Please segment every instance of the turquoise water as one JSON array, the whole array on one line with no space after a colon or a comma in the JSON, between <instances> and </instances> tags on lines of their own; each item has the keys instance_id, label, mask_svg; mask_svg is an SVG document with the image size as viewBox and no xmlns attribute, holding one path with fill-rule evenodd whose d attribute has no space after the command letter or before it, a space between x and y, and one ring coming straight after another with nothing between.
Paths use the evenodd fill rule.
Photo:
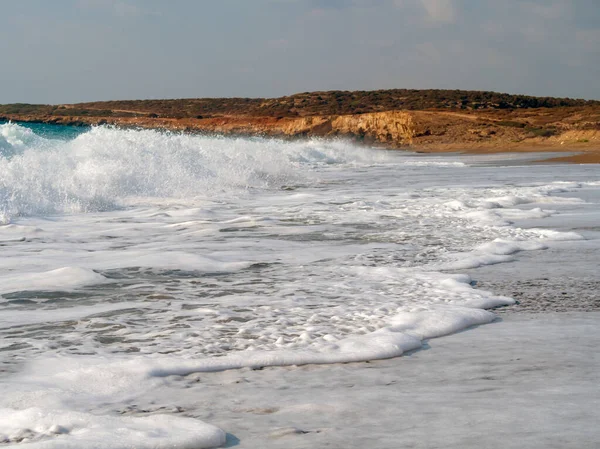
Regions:
<instances>
[{"instance_id":1,"label":"turquoise water","mask_svg":"<svg viewBox=\"0 0 600 449\"><path fill-rule=\"evenodd\" d=\"M90 130L90 127L86 126L70 126L40 123L36 123L14 122L19 124L19 126L30 129L37 135L47 139L71 140L84 133ZM8 122L0 119L0 126Z\"/></svg>"}]
</instances>

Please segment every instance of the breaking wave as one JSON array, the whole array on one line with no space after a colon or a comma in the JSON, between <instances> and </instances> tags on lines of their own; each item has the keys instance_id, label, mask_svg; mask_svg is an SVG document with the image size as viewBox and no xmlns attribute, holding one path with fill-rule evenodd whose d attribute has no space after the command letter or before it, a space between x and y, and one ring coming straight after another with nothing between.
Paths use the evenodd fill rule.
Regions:
<instances>
[{"instance_id":1,"label":"breaking wave","mask_svg":"<svg viewBox=\"0 0 600 449\"><path fill-rule=\"evenodd\" d=\"M89 212L115 209L133 197L176 198L215 197L256 189L275 188L305 179L310 168L321 164L372 163L387 158L383 152L361 149L347 142L314 140L291 142L270 139L213 137L149 130L126 130L103 126L93 128L70 140L48 139L35 134L31 129L12 123L0 125L0 220L7 222L11 216Z\"/></svg>"}]
</instances>

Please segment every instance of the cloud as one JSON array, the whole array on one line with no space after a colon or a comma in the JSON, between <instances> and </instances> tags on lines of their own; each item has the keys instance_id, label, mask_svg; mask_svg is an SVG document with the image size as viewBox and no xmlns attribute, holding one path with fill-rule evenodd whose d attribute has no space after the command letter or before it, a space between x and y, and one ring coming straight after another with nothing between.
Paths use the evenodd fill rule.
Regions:
<instances>
[{"instance_id":1,"label":"cloud","mask_svg":"<svg viewBox=\"0 0 600 449\"><path fill-rule=\"evenodd\" d=\"M451 0L420 0L422 5L427 13L429 19L434 22L449 23L454 22L456 18L456 14L454 6Z\"/></svg>"},{"instance_id":2,"label":"cloud","mask_svg":"<svg viewBox=\"0 0 600 449\"><path fill-rule=\"evenodd\" d=\"M235 0L223 1L177 0L171 8L162 0L69 0L31 10L24 1L6 2L0 35L6 43L19 32L21 36L7 54L18 63L2 66L0 81L18 86L5 93L5 101L66 102L95 98L189 96L274 96L309 90L338 89L372 89L389 87L462 88L600 99L600 13L599 0ZM34 52L45 57L48 81L39 82L35 65L23 56ZM44 51L47 46L58 48L66 44L80 55L77 59L59 58ZM151 10L161 12L166 20L154 20ZM202 58L189 58L189 54L202 54Z\"/></svg>"},{"instance_id":3,"label":"cloud","mask_svg":"<svg viewBox=\"0 0 600 449\"><path fill-rule=\"evenodd\" d=\"M115 15L119 17L131 17L140 16L145 14L145 12L137 6L123 2L116 2L113 6L113 10Z\"/></svg>"},{"instance_id":4,"label":"cloud","mask_svg":"<svg viewBox=\"0 0 600 449\"><path fill-rule=\"evenodd\" d=\"M457 13L452 0L394 0L394 5L397 7L416 14L420 16L424 15L427 22L436 24L447 23L452 23L456 21Z\"/></svg>"}]
</instances>

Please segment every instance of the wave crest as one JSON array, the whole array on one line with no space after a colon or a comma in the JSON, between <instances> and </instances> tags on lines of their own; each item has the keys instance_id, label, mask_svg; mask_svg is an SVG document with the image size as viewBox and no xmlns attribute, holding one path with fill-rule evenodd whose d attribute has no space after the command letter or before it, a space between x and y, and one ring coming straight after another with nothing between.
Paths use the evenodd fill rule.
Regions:
<instances>
[{"instance_id":1,"label":"wave crest","mask_svg":"<svg viewBox=\"0 0 600 449\"><path fill-rule=\"evenodd\" d=\"M71 140L46 139L37 135L27 128L13 123L0 125L0 214L6 222L13 215L41 215L109 210L121 206L131 197L176 198L214 197L247 190L277 187L304 179L307 168L322 164L371 163L385 157L381 153L359 148L343 141L306 141L288 142L268 139L211 137L151 130L126 130L105 126L95 127Z\"/></svg>"}]
</instances>

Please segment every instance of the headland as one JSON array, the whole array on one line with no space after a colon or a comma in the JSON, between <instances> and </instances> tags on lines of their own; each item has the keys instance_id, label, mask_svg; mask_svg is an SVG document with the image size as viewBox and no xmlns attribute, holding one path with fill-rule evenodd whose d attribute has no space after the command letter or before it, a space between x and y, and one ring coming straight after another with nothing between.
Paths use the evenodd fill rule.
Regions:
<instances>
[{"instance_id":1,"label":"headland","mask_svg":"<svg viewBox=\"0 0 600 449\"><path fill-rule=\"evenodd\" d=\"M77 125L109 125L232 135L268 136L282 138L317 137L346 137L372 145L422 152L463 152L476 153L560 151L574 153L556 160L580 163L600 163L600 101L517 95L478 91L393 89L376 91L343 91L307 92L279 98L220 98L157 100L131 100L52 105L12 104L0 106L0 120Z\"/></svg>"}]
</instances>

